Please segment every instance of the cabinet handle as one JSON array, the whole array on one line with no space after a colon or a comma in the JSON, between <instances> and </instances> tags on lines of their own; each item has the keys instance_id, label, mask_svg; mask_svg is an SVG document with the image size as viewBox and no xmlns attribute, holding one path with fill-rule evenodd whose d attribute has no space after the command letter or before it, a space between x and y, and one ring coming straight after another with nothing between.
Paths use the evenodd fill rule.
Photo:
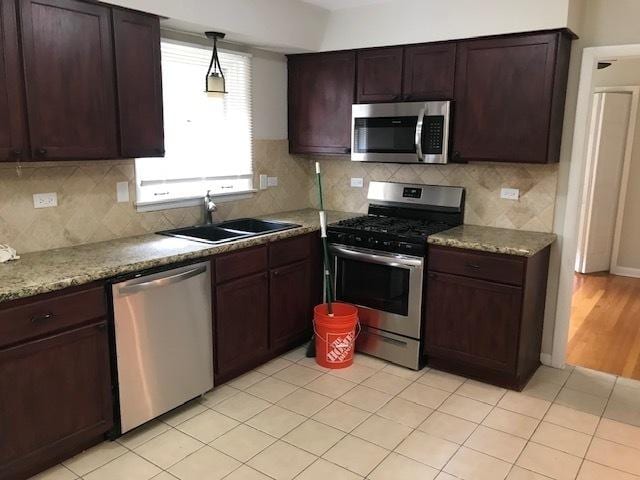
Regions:
<instances>
[{"instance_id":1,"label":"cabinet handle","mask_svg":"<svg viewBox=\"0 0 640 480\"><path fill-rule=\"evenodd\" d=\"M481 266L477 264L470 263L466 263L466 267L475 270L480 270L481 268Z\"/></svg>"},{"instance_id":2,"label":"cabinet handle","mask_svg":"<svg viewBox=\"0 0 640 480\"><path fill-rule=\"evenodd\" d=\"M15 149L10 152L10 153L13 158L20 158L23 156L23 152L22 149Z\"/></svg>"},{"instance_id":3,"label":"cabinet handle","mask_svg":"<svg viewBox=\"0 0 640 480\"><path fill-rule=\"evenodd\" d=\"M50 320L54 318L54 314L52 313L45 313L43 314L35 315L31 317L31 322L32 324L36 324L44 322Z\"/></svg>"},{"instance_id":4,"label":"cabinet handle","mask_svg":"<svg viewBox=\"0 0 640 480\"><path fill-rule=\"evenodd\" d=\"M106 330L106 325L107 324L103 323L96 326L96 327L99 331L103 331Z\"/></svg>"},{"instance_id":5,"label":"cabinet handle","mask_svg":"<svg viewBox=\"0 0 640 480\"><path fill-rule=\"evenodd\" d=\"M39 148L36 150L36 154L39 156L46 156L48 152L47 153L47 149L43 148Z\"/></svg>"},{"instance_id":6,"label":"cabinet handle","mask_svg":"<svg viewBox=\"0 0 640 480\"><path fill-rule=\"evenodd\" d=\"M428 278L435 279L437 278L437 274L432 272L429 272L428 274Z\"/></svg>"}]
</instances>

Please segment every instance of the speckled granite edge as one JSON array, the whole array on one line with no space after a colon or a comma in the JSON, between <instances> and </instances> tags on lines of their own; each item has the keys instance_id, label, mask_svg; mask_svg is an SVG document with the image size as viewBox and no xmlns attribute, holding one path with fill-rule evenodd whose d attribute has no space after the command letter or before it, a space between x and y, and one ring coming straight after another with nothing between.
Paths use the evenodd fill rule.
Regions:
<instances>
[{"instance_id":1,"label":"speckled granite edge","mask_svg":"<svg viewBox=\"0 0 640 480\"><path fill-rule=\"evenodd\" d=\"M20 260L0 265L0 303L6 302L107 279L134 272L202 258L300 235L319 230L318 210L306 209L296 211L265 215L257 218L287 222L302 225L297 228L222 244L214 245L161 235L152 234L47 251L30 253L22 255ZM355 213L335 212L327 212L328 221L332 222L360 215Z\"/></svg>"},{"instance_id":2,"label":"speckled granite edge","mask_svg":"<svg viewBox=\"0 0 640 480\"><path fill-rule=\"evenodd\" d=\"M432 235L427 239L429 244L502 254L531 257L556 241L557 235L550 233L523 231L471 225L463 225L440 233Z\"/></svg>"}]
</instances>

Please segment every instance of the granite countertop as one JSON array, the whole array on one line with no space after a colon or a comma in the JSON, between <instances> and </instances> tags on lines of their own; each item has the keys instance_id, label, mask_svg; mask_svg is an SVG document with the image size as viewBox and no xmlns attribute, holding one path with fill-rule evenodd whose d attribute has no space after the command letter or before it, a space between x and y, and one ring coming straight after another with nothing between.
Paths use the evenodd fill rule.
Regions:
<instances>
[{"instance_id":1,"label":"granite countertop","mask_svg":"<svg viewBox=\"0 0 640 480\"><path fill-rule=\"evenodd\" d=\"M200 258L266 243L319 230L318 210L306 209L256 217L268 220L274 220L298 224L302 227L216 245L161 235L152 234L53 250L23 254L20 260L0 264L0 303L63 289L72 286L85 284L133 272ZM362 214L327 211L327 222L334 222Z\"/></svg>"},{"instance_id":2,"label":"granite countertop","mask_svg":"<svg viewBox=\"0 0 640 480\"><path fill-rule=\"evenodd\" d=\"M429 244L475 250L487 252L529 257L534 255L553 243L557 238L555 234L538 232L525 231L470 225L462 225L446 231L432 235L428 239Z\"/></svg>"}]
</instances>

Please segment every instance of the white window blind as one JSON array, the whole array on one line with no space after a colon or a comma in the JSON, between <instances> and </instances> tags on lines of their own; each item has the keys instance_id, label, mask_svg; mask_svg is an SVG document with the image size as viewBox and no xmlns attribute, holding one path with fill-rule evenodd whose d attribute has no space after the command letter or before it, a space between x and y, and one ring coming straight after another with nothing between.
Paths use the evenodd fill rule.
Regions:
<instances>
[{"instance_id":1,"label":"white window blind","mask_svg":"<svg viewBox=\"0 0 640 480\"><path fill-rule=\"evenodd\" d=\"M227 95L211 97L204 93L206 72L211 58L211 50L203 47L163 41L161 46L162 62L165 144L165 158L136 159L137 203L139 207L161 203L173 203L180 207L180 201L203 197L208 189L215 195L239 194L253 191L252 176L251 56L246 54L224 51L218 51L226 81Z\"/></svg>"}]
</instances>

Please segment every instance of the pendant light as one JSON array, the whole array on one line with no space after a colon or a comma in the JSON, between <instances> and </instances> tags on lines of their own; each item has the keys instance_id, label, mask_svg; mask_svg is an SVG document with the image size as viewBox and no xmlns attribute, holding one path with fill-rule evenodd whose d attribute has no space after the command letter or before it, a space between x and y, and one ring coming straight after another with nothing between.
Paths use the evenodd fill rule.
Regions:
<instances>
[{"instance_id":1,"label":"pendant light","mask_svg":"<svg viewBox=\"0 0 640 480\"><path fill-rule=\"evenodd\" d=\"M213 48L212 57L206 77L206 88L205 92L210 96L220 96L227 93L225 79L218 56L217 43L218 39L221 39L225 37L224 33L208 31L210 32L205 32L206 37L213 40Z\"/></svg>"}]
</instances>

